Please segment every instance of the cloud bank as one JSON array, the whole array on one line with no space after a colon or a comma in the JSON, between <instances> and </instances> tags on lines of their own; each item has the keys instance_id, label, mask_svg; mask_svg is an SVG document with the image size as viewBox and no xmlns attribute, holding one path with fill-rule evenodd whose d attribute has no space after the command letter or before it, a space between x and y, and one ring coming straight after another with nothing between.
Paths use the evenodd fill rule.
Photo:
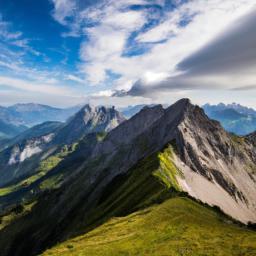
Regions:
<instances>
[{"instance_id":1,"label":"cloud bank","mask_svg":"<svg viewBox=\"0 0 256 256\"><path fill-rule=\"evenodd\" d=\"M26 56L39 54L30 45L30 39L26 38L24 31L14 30L11 25L0 17L0 67L5 70L0 75L0 85L9 81L9 87L19 89L21 79L24 90L33 93L48 92L55 95L61 87L66 96L67 88L76 96L82 95L97 101L121 101L128 104L140 101L170 101L182 96L191 97L199 95L199 91L204 98L215 99L219 89L219 101L223 90L229 91L237 95L243 92L255 91L255 61L256 57L255 44L255 33L253 27L255 23L255 1L249 0L176 0L171 1L160 0L48 0L52 9L47 17L60 28L58 37L62 43L57 52L69 51L68 47L72 48L72 56L66 55L65 60L56 61L55 65L49 69L38 66L29 65ZM70 57L73 63L66 70ZM19 51L12 51L12 47L16 47ZM40 88L45 85L46 90ZM226 93L226 99L230 95Z\"/></svg>"},{"instance_id":2,"label":"cloud bank","mask_svg":"<svg viewBox=\"0 0 256 256\"><path fill-rule=\"evenodd\" d=\"M256 11L255 9L247 15L233 22L234 23L206 45L177 64L176 69L180 74L176 76L169 77L158 83L148 83L142 80L138 80L129 91L127 94L132 95L148 95L155 93L159 90L164 90L205 89L222 89L245 90L252 90L256 89L256 71L256 35L255 31L256 17Z\"/></svg>"},{"instance_id":3,"label":"cloud bank","mask_svg":"<svg viewBox=\"0 0 256 256\"><path fill-rule=\"evenodd\" d=\"M87 82L92 85L98 85L106 82L114 73L119 77L112 80L112 89L116 94L116 90L126 90L131 95L143 95L150 94L150 91L165 90L177 90L207 88L230 88L235 79L234 88L241 87L248 88L250 82L254 77L253 71L256 52L252 50L255 45L255 34L253 30L253 24L255 24L255 10L251 11L255 5L251 0L238 0L234 2L230 0L184 1L173 1L172 8L167 8L166 1L127 0L116 1L110 0L104 0L82 9L78 1L53 0L55 7L54 17L57 21L68 26L72 30L78 30L85 39L80 48L80 71L84 76ZM158 81L154 77L159 77Z\"/></svg>"}]
</instances>

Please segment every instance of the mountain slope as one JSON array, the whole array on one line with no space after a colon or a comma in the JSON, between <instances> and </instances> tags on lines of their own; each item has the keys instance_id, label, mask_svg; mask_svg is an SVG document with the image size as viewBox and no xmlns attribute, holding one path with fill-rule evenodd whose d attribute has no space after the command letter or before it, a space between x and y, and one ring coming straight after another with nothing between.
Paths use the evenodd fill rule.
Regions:
<instances>
[{"instance_id":1,"label":"mountain slope","mask_svg":"<svg viewBox=\"0 0 256 256\"><path fill-rule=\"evenodd\" d=\"M32 175L37 169L41 161L60 150L64 145L71 145L85 136L86 134L98 132L107 132L125 120L119 112L112 108L98 107L91 107L87 105L79 111L64 124L50 122L41 124L30 129L13 140L9 142L10 147L6 148L4 151L0 152L0 167L1 165L0 174L1 174L0 187L14 180L16 182L19 177L23 177L27 175Z\"/></svg>"},{"instance_id":2,"label":"mountain slope","mask_svg":"<svg viewBox=\"0 0 256 256\"><path fill-rule=\"evenodd\" d=\"M0 119L0 138L10 139L10 138L14 137L19 134L26 130L27 128L26 126L22 125L15 125L11 123L6 122Z\"/></svg>"},{"instance_id":3,"label":"mountain slope","mask_svg":"<svg viewBox=\"0 0 256 256\"><path fill-rule=\"evenodd\" d=\"M55 133L63 124L59 122L47 122L33 127L20 134L14 138L9 140L3 145L3 149L0 153L0 164L1 168L0 172L1 176L0 187L10 182L16 182L16 179L30 173L37 166L40 161L42 154L51 141Z\"/></svg>"},{"instance_id":4,"label":"mountain slope","mask_svg":"<svg viewBox=\"0 0 256 256\"><path fill-rule=\"evenodd\" d=\"M256 131L252 133L247 135L245 138L256 147Z\"/></svg>"},{"instance_id":5,"label":"mountain slope","mask_svg":"<svg viewBox=\"0 0 256 256\"><path fill-rule=\"evenodd\" d=\"M206 104L201 107L207 112L217 111L221 111L226 109L230 109L234 110L239 113L244 115L248 115L255 116L256 118L256 112L253 108L249 108L236 103L228 104L226 104L220 103L216 105Z\"/></svg>"},{"instance_id":6,"label":"mountain slope","mask_svg":"<svg viewBox=\"0 0 256 256\"><path fill-rule=\"evenodd\" d=\"M251 231L233 224L222 215L189 199L183 198L174 198L168 200L163 203L134 213L125 217L114 218L90 232L86 234L67 241L43 253L46 256L51 255L55 256L60 255L105 255L167 255L171 256L182 255L252 255L256 255L256 246L255 242L256 236L256 232Z\"/></svg>"},{"instance_id":7,"label":"mountain slope","mask_svg":"<svg viewBox=\"0 0 256 256\"><path fill-rule=\"evenodd\" d=\"M0 205L0 212L10 209L21 202L30 201L37 198L40 194L46 190L52 189L58 186L72 173L72 168L69 172L69 164L75 162L75 167L84 161L84 155L100 140L104 137L108 130L117 125L124 120L122 116L112 108L95 108L86 106L65 124L57 122L47 122L31 128L29 130L18 136L9 143L9 147L0 153L1 172ZM61 164L65 165L64 170ZM73 151L78 148L76 152Z\"/></svg>"},{"instance_id":8,"label":"mountain slope","mask_svg":"<svg viewBox=\"0 0 256 256\"><path fill-rule=\"evenodd\" d=\"M8 140L4 145L1 145L1 148L5 148L20 142L21 141L31 139L37 137L38 137L49 134L53 132L59 128L63 123L59 122L54 122L48 121L50 122L45 122L41 124L37 125L34 126L28 129L23 132L19 133L18 135L13 138Z\"/></svg>"},{"instance_id":9,"label":"mountain slope","mask_svg":"<svg viewBox=\"0 0 256 256\"><path fill-rule=\"evenodd\" d=\"M58 143L60 143L63 141L68 144L72 143L80 138L85 134L97 132L107 132L111 130L117 126L126 119L117 111L113 108L108 108L103 106L99 106L94 107L87 104L75 115L68 120L63 128L59 131L54 140Z\"/></svg>"},{"instance_id":10,"label":"mountain slope","mask_svg":"<svg viewBox=\"0 0 256 256\"><path fill-rule=\"evenodd\" d=\"M186 191L192 196L211 205L216 205L232 217L244 222L250 221L255 222L256 217L255 212L256 199L255 172L256 155L255 148L249 140L232 136L223 129L218 122L210 120L198 106L194 106L186 99L182 99L165 110L160 105L149 108L144 108L136 115L123 123L108 133L104 140L91 147L77 165L72 159L63 163L62 168L72 170L72 175L61 186L39 198L29 214L21 217L3 229L0 233L0 245L3 249L2 255L34 255L59 242L86 232L103 223L113 216L122 216L172 196L176 196L179 191Z\"/></svg>"},{"instance_id":11,"label":"mountain slope","mask_svg":"<svg viewBox=\"0 0 256 256\"><path fill-rule=\"evenodd\" d=\"M142 105L127 106L129 107L120 108L119 110L126 118L130 118L139 112L143 107L148 106L144 104L140 104Z\"/></svg>"},{"instance_id":12,"label":"mountain slope","mask_svg":"<svg viewBox=\"0 0 256 256\"><path fill-rule=\"evenodd\" d=\"M227 131L232 132L238 135L245 135L250 133L256 130L256 112L254 109L243 106L239 104L234 103L225 105L226 104L221 103L217 105L204 104L202 107L207 115L212 119L219 121L221 124ZM149 107L153 105L136 105L134 106L129 106L125 108L120 108L120 112L122 112L128 119L134 115L139 112L145 106Z\"/></svg>"},{"instance_id":13,"label":"mountain slope","mask_svg":"<svg viewBox=\"0 0 256 256\"><path fill-rule=\"evenodd\" d=\"M239 135L245 135L252 132L256 130L256 111L250 108L245 107L235 103L233 104L227 104L229 105L222 104L214 105L204 104L203 108L208 116L213 119L218 120L227 131L232 132Z\"/></svg>"},{"instance_id":14,"label":"mountain slope","mask_svg":"<svg viewBox=\"0 0 256 256\"><path fill-rule=\"evenodd\" d=\"M25 104L18 104L8 107L0 107L0 119L8 123L18 126L23 125L31 127L38 124L48 121L58 121L63 122L67 120L71 116L77 112L81 107L79 106L64 109L51 107L50 106L32 103Z\"/></svg>"}]
</instances>

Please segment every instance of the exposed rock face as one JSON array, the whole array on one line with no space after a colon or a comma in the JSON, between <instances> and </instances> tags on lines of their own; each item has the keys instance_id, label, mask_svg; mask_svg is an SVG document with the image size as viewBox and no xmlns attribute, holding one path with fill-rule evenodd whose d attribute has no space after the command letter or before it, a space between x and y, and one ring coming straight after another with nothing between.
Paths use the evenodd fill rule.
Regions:
<instances>
[{"instance_id":1,"label":"exposed rock face","mask_svg":"<svg viewBox=\"0 0 256 256\"><path fill-rule=\"evenodd\" d=\"M125 120L121 113L120 113L113 108L115 107L109 108L102 106L98 106L94 107L87 104L75 115L67 121L65 125L56 135L55 141L59 143L63 141L69 144L75 141L80 138L84 135L89 133L98 132L108 132L117 126Z\"/></svg>"},{"instance_id":2,"label":"exposed rock face","mask_svg":"<svg viewBox=\"0 0 256 256\"><path fill-rule=\"evenodd\" d=\"M63 124L58 122L48 122L36 126L29 129L24 132L8 142L6 148L0 152L0 186L4 186L6 184L10 182L15 182L18 178L30 173L31 171L35 170L41 159L48 148L50 146L55 133Z\"/></svg>"},{"instance_id":3,"label":"exposed rock face","mask_svg":"<svg viewBox=\"0 0 256 256\"><path fill-rule=\"evenodd\" d=\"M94 155L95 156L102 154L115 153L119 148L121 146L132 144L133 140L149 129L154 123L162 117L165 111L161 105L157 105L153 107L144 107L139 113L135 115L132 119L128 120L117 127L113 132L109 133L103 143L98 145L95 150Z\"/></svg>"},{"instance_id":4,"label":"exposed rock face","mask_svg":"<svg viewBox=\"0 0 256 256\"><path fill-rule=\"evenodd\" d=\"M246 136L246 139L256 147L256 132L254 132Z\"/></svg>"},{"instance_id":5,"label":"exposed rock face","mask_svg":"<svg viewBox=\"0 0 256 256\"><path fill-rule=\"evenodd\" d=\"M110 148L109 152L113 152L114 147L109 146L110 140L113 145L127 144L132 141L133 137L128 137L132 134L139 135L133 131L139 131L142 133L136 138L137 145L131 151L129 157L125 162L126 167L133 159L135 163L141 157L158 150L171 141L175 141L178 152L175 163L182 173L184 178L179 177L179 183L183 190L187 192L192 196L201 200L211 205L217 205L225 212L234 218L244 222L250 221L256 222L256 155L255 140L255 133L250 135L245 138L232 136L224 130L218 122L209 119L205 114L202 109L197 106L193 106L188 100L184 99L176 103L159 114L157 119L145 130L133 129L125 129L127 125L126 123L119 127L108 136L102 149L107 153L106 148ZM139 152L137 144L141 141L146 144L143 152ZM117 131L122 129L125 135L123 140L119 139ZM144 116L142 112L135 118L140 118L142 123L144 123ZM150 112L153 116L153 107Z\"/></svg>"},{"instance_id":6,"label":"exposed rock face","mask_svg":"<svg viewBox=\"0 0 256 256\"><path fill-rule=\"evenodd\" d=\"M234 137L223 130L219 123L208 119L201 109L195 106L190 105L186 112L184 120L179 124L178 128L181 139L178 145L180 155L176 160L177 167L182 171L184 178L179 180L181 187L192 196L210 204L219 206L222 210L234 218L243 222L252 221L256 221L256 163L256 152L255 145L247 142L241 137Z\"/></svg>"},{"instance_id":7,"label":"exposed rock face","mask_svg":"<svg viewBox=\"0 0 256 256\"><path fill-rule=\"evenodd\" d=\"M218 122L210 120L198 106L192 105L188 99L182 99L165 110L160 106L144 109L139 113L110 132L104 140L86 152L85 160L78 168L74 168L72 177L57 190L40 199L30 214L22 218L5 229L0 234L0 245L3 255L19 255L23 254L34 255L46 247L75 234L77 229L86 228L95 213L94 209L103 210L99 206L106 187L110 184L117 186L116 181L120 177L124 177L141 160L163 149L166 145L171 144L175 147L174 162L180 173L177 178L181 190L186 191L192 196L212 205L217 205L226 213L243 222L256 221L256 154L254 140L255 136L251 135L247 138L233 136L224 131ZM88 120L101 120L98 114L90 114ZM79 114L83 117L85 112L91 113L91 109L86 109ZM102 121L103 127L107 127L106 122ZM101 109L95 113L103 113Z\"/></svg>"},{"instance_id":8,"label":"exposed rock face","mask_svg":"<svg viewBox=\"0 0 256 256\"><path fill-rule=\"evenodd\" d=\"M124 121L125 119L120 113L113 108L108 108L103 106L99 107L93 107L89 105L85 105L80 111L68 120L65 124L53 122L44 123L31 128L9 142L10 146L0 153L0 176L1 174L0 186L2 186L9 182L32 172L36 169L41 160L53 152L59 147L63 145L68 145L78 141L80 139L87 134L98 132L108 132Z\"/></svg>"},{"instance_id":9,"label":"exposed rock face","mask_svg":"<svg viewBox=\"0 0 256 256\"><path fill-rule=\"evenodd\" d=\"M17 164L22 162L36 154L42 152L46 144L50 142L55 134L51 133L44 136L34 139L26 140L24 144L22 145L15 145L12 149L12 151L9 159L8 164L9 165Z\"/></svg>"}]
</instances>

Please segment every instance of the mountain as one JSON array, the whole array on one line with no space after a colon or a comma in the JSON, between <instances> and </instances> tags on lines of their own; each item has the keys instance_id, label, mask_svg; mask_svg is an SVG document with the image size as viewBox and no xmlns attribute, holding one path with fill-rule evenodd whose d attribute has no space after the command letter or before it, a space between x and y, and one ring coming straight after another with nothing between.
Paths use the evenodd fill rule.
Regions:
<instances>
[{"instance_id":1,"label":"mountain","mask_svg":"<svg viewBox=\"0 0 256 256\"><path fill-rule=\"evenodd\" d=\"M247 135L246 138L246 139L250 141L250 143L252 143L255 147L256 145L256 131L252 133Z\"/></svg>"},{"instance_id":2,"label":"mountain","mask_svg":"<svg viewBox=\"0 0 256 256\"><path fill-rule=\"evenodd\" d=\"M63 128L57 133L55 140L60 144L64 139L64 142L69 144L75 142L85 134L96 132L107 132L111 130L117 126L126 119L117 111L113 108L115 107L109 108L102 106L91 106L87 104L75 115L68 120Z\"/></svg>"},{"instance_id":3,"label":"mountain","mask_svg":"<svg viewBox=\"0 0 256 256\"><path fill-rule=\"evenodd\" d=\"M256 130L256 112L254 109L246 107L236 103L228 104L219 103L218 105L214 105L206 104L202 106L207 115L212 119L218 120L227 131L232 132L238 135L245 135L250 133ZM129 106L124 108L120 108L119 111L127 118L131 117L140 111L144 107L148 105L139 105ZM151 104L147 106L152 106Z\"/></svg>"},{"instance_id":4,"label":"mountain","mask_svg":"<svg viewBox=\"0 0 256 256\"><path fill-rule=\"evenodd\" d=\"M252 132L256 130L256 111L251 108L248 108L235 103L226 105L222 103L221 103L217 105L213 105L207 104L202 106L208 116L211 118L219 121L227 131L232 132L239 135L244 135Z\"/></svg>"},{"instance_id":5,"label":"mountain","mask_svg":"<svg viewBox=\"0 0 256 256\"><path fill-rule=\"evenodd\" d=\"M27 127L23 125L15 125L4 121L0 119L0 139L8 139L17 135L21 133L27 129Z\"/></svg>"},{"instance_id":6,"label":"mountain","mask_svg":"<svg viewBox=\"0 0 256 256\"><path fill-rule=\"evenodd\" d=\"M12 182L17 182L28 175L33 175L38 169L40 162L55 154L59 154L63 149L64 146L72 146L72 144L77 142L89 133L101 132L107 132L125 120L122 115L113 108L97 107L93 107L86 105L65 123L47 122L31 128L7 143L8 146L0 154L0 174L1 178L0 182L0 186L4 186Z\"/></svg>"},{"instance_id":7,"label":"mountain","mask_svg":"<svg viewBox=\"0 0 256 256\"><path fill-rule=\"evenodd\" d=\"M187 241L199 241L192 237L197 231L191 229L189 222L182 222L191 220L197 228L201 227L203 237L216 232L220 234L227 233L233 238L237 232L247 239L243 252L255 253L254 240L255 234L240 223L238 227L235 220L243 223L256 222L256 155L254 134L245 137L241 137L227 133L217 121L210 120L200 107L192 105L188 99L183 99L165 109L160 104L152 107L145 107L138 113L128 120L123 122L99 140L97 134L88 134L77 145L72 152L47 173L51 178L44 181L48 188L36 198L32 197L14 208L6 211L2 221L3 225L0 234L0 244L2 255L35 255L54 245L83 234L93 230L97 233L97 227L114 217L126 216L130 214L144 217L144 232L154 231L157 217L159 226L173 216L177 221L175 226L169 226L169 233L163 233L163 241L169 241L167 235L171 233L179 242L181 237L176 234L187 234ZM153 207L157 204L152 227L146 219ZM131 229L127 234L132 234L143 229L137 218L133 219L136 230ZM213 210L205 209L211 206L216 210L221 209L229 218L223 214L214 215ZM235 241L226 239L221 245L236 246ZM186 199L179 201L181 197L190 197L201 202L194 204ZM159 237L154 237L152 233L151 244L158 246ZM209 249L212 255L216 255L217 250L213 248L214 242ZM98 245L96 239L90 243L96 250ZM189 211L192 215L186 214L187 218L183 216L184 211ZM178 209L184 210L180 214L174 212ZM131 223L121 229L125 232ZM193 252L200 253L198 246ZM106 231L103 226L98 232ZM112 239L107 232L106 239ZM176 244L175 250L181 247ZM178 202L170 201L177 198ZM127 247L122 250L127 253ZM190 233L183 233L190 229ZM218 223L223 221L223 226Z\"/></svg>"},{"instance_id":8,"label":"mountain","mask_svg":"<svg viewBox=\"0 0 256 256\"><path fill-rule=\"evenodd\" d=\"M141 104L139 105L129 106L122 108L119 109L119 110L126 118L130 118L140 111L142 108L146 106L145 104Z\"/></svg>"},{"instance_id":9,"label":"mountain","mask_svg":"<svg viewBox=\"0 0 256 256\"><path fill-rule=\"evenodd\" d=\"M2 145L3 147L1 152L0 150L0 168L1 166L0 174L1 178L0 183L0 187L10 182L15 182L16 180L25 176L29 173L33 172L36 167L39 163L41 158L44 158L44 153L48 152L48 147L55 133L59 127L64 124L57 122L47 122L33 127L20 134L12 139L9 140ZM53 150L49 147L49 154Z\"/></svg>"},{"instance_id":10,"label":"mountain","mask_svg":"<svg viewBox=\"0 0 256 256\"><path fill-rule=\"evenodd\" d=\"M134 105L121 108L118 109L118 111L120 111L127 119L130 118L136 114L142 109L145 107L152 107L156 105L157 104L147 104L149 105L144 104L140 104L138 105ZM166 105L163 105L164 108L168 107L168 105L164 104Z\"/></svg>"},{"instance_id":11,"label":"mountain","mask_svg":"<svg viewBox=\"0 0 256 256\"><path fill-rule=\"evenodd\" d=\"M3 149L8 147L19 142L20 141L31 139L33 138L42 136L50 133L60 127L63 123L59 122L53 122L49 121L38 125L33 126L33 127L22 132L19 132L18 135L12 138L9 138L6 142L2 144L0 148Z\"/></svg>"},{"instance_id":12,"label":"mountain","mask_svg":"<svg viewBox=\"0 0 256 256\"><path fill-rule=\"evenodd\" d=\"M31 127L38 124L48 121L56 121L63 122L67 120L71 116L77 112L82 106L77 106L69 108L64 109L51 107L50 106L32 103L28 103L26 104L16 104L12 106L6 107L0 107L0 120L17 126L22 125Z\"/></svg>"},{"instance_id":13,"label":"mountain","mask_svg":"<svg viewBox=\"0 0 256 256\"><path fill-rule=\"evenodd\" d=\"M216 105L206 104L201 107L207 112L217 111L221 111L227 109L232 109L241 114L247 115L256 116L256 111L252 108L247 107L237 103L228 104L220 103Z\"/></svg>"}]
</instances>

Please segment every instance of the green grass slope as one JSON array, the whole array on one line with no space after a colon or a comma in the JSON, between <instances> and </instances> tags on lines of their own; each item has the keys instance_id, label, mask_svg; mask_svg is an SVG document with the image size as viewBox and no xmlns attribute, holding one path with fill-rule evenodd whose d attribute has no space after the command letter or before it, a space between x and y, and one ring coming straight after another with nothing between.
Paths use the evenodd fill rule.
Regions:
<instances>
[{"instance_id":1,"label":"green grass slope","mask_svg":"<svg viewBox=\"0 0 256 256\"><path fill-rule=\"evenodd\" d=\"M176 176L181 174L172 161L173 155L173 149L172 145L168 145L161 151L153 154L141 160L125 174L117 175L104 189L96 205L91 210L83 209L79 218L68 217L70 218L68 227L66 227L66 231L72 236L77 236L77 235L91 230L114 216L125 216L133 212L147 207L153 204L162 202L166 199L175 196L180 190L176 177ZM118 155L116 160L115 158L109 165L115 165L118 161ZM80 202L77 207L76 212L82 209ZM77 190L81 190L81 186L77 186Z\"/></svg>"},{"instance_id":2,"label":"green grass slope","mask_svg":"<svg viewBox=\"0 0 256 256\"><path fill-rule=\"evenodd\" d=\"M167 200L161 204L152 206L136 212L124 217L113 218L104 224L86 234L67 241L56 246L42 254L45 256L70 255L110 256L117 255L165 255L172 256L181 255L186 256L212 255L216 256L220 255L227 256L238 255L243 256L256 255L256 232L247 229L234 224L219 213L190 199L182 197L175 197Z\"/></svg>"},{"instance_id":3,"label":"green grass slope","mask_svg":"<svg viewBox=\"0 0 256 256\"><path fill-rule=\"evenodd\" d=\"M164 149L141 160L125 174L119 175L106 185L93 207L88 211L83 199L78 202L55 233L47 240L47 245L41 247L38 253L54 245L58 244L42 254L45 255L83 255L87 256L102 255L187 255L191 256L196 255L239 255L243 256L250 255L256 255L256 232L250 230L245 227L234 223L231 219L214 209L183 196L177 181L177 176L182 175L173 162L173 155L175 151L174 145L167 145ZM3 249L8 241L13 240L13 250L10 250L8 255L22 255L17 253L17 249L23 241L23 237L27 238L31 231L31 225L39 234L35 235L28 246L32 246L42 239L42 238L54 224L53 220L43 213L46 206L43 200L35 205L33 214L18 219L13 225L9 225L9 219L5 220L2 241ZM77 190L64 200L68 203L82 188L78 178L75 183ZM110 166L118 163L119 154L109 162ZM54 197L47 207L54 207L56 202ZM93 165L98 163L99 159L86 167L93 170ZM23 252L30 252L30 249L22 248ZM25 227L24 233L18 233ZM106 178L103 173L102 179ZM42 214L42 218L37 217ZM41 226L45 228L40 230Z\"/></svg>"},{"instance_id":4,"label":"green grass slope","mask_svg":"<svg viewBox=\"0 0 256 256\"><path fill-rule=\"evenodd\" d=\"M41 178L58 165L61 161L65 159L65 157L72 153L75 149L77 145L77 143L73 143L69 148L67 145L64 146L56 153L43 160L39 163L39 167L36 169L35 174L32 175L25 178L21 181L15 184L9 186L1 187L0 190L0 197L19 190L20 189L27 187ZM49 178L48 180L41 184L40 188L50 188L54 185L52 181L51 183Z\"/></svg>"}]
</instances>

